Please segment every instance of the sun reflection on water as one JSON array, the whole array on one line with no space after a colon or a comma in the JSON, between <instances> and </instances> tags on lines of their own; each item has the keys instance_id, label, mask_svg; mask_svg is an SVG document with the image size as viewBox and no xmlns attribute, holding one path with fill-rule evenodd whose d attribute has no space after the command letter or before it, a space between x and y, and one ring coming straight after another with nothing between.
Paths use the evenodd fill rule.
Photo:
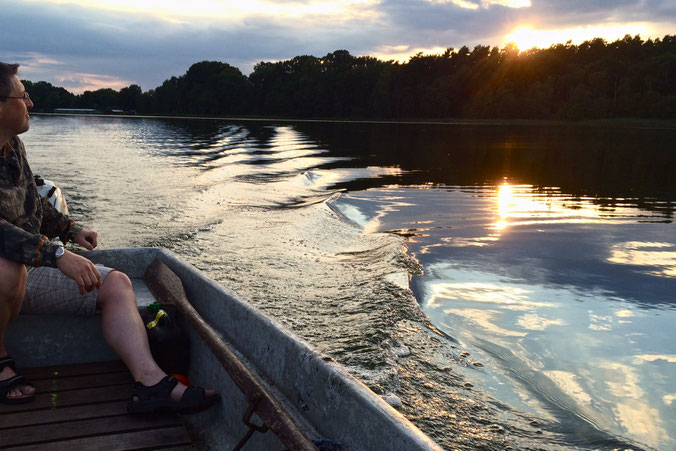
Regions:
<instances>
[{"instance_id":1,"label":"sun reflection on water","mask_svg":"<svg viewBox=\"0 0 676 451\"><path fill-rule=\"evenodd\" d=\"M623 199L616 199L611 206L603 205L595 197L583 197L564 195L559 188L549 187L537 188L531 185L513 185L506 182L498 187L495 196L495 210L497 215L492 228L498 231L502 231L509 227L528 225L558 223L581 223L588 224L605 222L611 220L629 219L635 221L637 217L645 217L645 213L640 212L633 204Z\"/></svg>"}]
</instances>

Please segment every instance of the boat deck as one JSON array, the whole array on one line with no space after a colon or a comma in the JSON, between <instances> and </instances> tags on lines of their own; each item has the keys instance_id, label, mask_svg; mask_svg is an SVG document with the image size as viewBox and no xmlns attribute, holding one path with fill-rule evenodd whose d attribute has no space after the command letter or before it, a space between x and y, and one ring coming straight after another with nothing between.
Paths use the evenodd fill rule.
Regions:
<instances>
[{"instance_id":1,"label":"boat deck","mask_svg":"<svg viewBox=\"0 0 676 451\"><path fill-rule=\"evenodd\" d=\"M24 369L20 373L29 378L37 390L36 400L30 403L17 405L0 404L0 448L25 450L40 449L58 450L91 449L115 450L120 449L195 449L184 424L177 415L130 416L126 412L126 406L131 394L133 383L132 377L121 361L94 363Z\"/></svg>"}]
</instances>

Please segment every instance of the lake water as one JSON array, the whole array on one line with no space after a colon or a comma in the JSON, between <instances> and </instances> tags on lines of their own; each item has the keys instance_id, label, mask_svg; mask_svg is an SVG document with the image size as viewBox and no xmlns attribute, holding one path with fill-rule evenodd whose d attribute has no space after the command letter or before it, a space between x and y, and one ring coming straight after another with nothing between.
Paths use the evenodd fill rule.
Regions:
<instances>
[{"instance_id":1,"label":"lake water","mask_svg":"<svg viewBox=\"0 0 676 451\"><path fill-rule=\"evenodd\" d=\"M33 171L56 182L67 194L72 216L98 230L102 248L145 246L168 247L338 361L447 449L535 449L580 448L675 449L676 437L676 227L673 222L676 197L676 134L673 130L566 126L321 123L36 116L24 138Z\"/></svg>"}]
</instances>

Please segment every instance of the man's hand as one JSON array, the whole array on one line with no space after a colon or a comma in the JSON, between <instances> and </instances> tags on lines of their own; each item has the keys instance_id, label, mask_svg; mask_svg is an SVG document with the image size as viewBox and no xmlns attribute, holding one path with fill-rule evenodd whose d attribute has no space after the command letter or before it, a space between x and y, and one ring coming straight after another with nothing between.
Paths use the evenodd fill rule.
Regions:
<instances>
[{"instance_id":1,"label":"man's hand","mask_svg":"<svg viewBox=\"0 0 676 451\"><path fill-rule=\"evenodd\" d=\"M101 274L92 262L83 257L66 250L64 254L57 261L57 267L62 273L71 278L76 282L80 290L80 295L85 295L85 293L101 287L102 281Z\"/></svg>"},{"instance_id":2,"label":"man's hand","mask_svg":"<svg viewBox=\"0 0 676 451\"><path fill-rule=\"evenodd\" d=\"M97 247L97 232L84 228L77 233L77 234L73 239L75 243L79 244L88 250L92 250Z\"/></svg>"}]
</instances>

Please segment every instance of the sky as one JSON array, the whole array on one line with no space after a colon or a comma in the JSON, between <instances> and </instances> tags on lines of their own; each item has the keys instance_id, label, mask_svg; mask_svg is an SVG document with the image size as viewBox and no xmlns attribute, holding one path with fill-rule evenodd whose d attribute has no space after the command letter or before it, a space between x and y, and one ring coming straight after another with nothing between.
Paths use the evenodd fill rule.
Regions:
<instances>
[{"instance_id":1,"label":"sky","mask_svg":"<svg viewBox=\"0 0 676 451\"><path fill-rule=\"evenodd\" d=\"M181 76L194 63L206 60L223 61L249 74L257 63L279 61L302 55L324 56L342 48L357 56L374 56L384 60L406 61L417 53L441 53L448 47L487 45L501 47L512 41L523 50L534 46L547 47L553 43L572 40L574 44L597 36L612 41L628 34L654 38L676 33L676 1L670 0L189 0L0 0L0 61L21 63L20 78L35 81L43 80L77 93L102 88L118 89L136 83L146 90L153 89L172 76Z\"/></svg>"}]
</instances>

